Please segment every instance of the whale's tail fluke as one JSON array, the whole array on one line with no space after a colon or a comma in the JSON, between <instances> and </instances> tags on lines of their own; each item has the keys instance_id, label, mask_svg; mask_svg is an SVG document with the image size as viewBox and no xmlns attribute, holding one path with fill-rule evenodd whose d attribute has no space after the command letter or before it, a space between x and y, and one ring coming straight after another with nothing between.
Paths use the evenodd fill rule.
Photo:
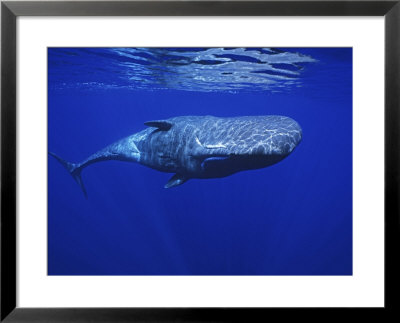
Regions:
<instances>
[{"instance_id":1,"label":"whale's tail fluke","mask_svg":"<svg viewBox=\"0 0 400 323\"><path fill-rule=\"evenodd\" d=\"M49 152L49 154L59 161L71 175L80 186L86 198L87 198L87 193L85 188L81 177L81 173L82 169L81 164L73 163L67 161L63 159L57 155L51 152Z\"/></svg>"}]
</instances>

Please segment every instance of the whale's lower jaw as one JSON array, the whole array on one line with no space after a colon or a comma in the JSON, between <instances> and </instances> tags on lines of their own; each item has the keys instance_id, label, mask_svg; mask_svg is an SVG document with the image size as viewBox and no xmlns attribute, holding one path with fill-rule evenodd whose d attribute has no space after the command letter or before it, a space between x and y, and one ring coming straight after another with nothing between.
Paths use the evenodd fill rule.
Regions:
<instances>
[{"instance_id":1,"label":"whale's lower jaw","mask_svg":"<svg viewBox=\"0 0 400 323\"><path fill-rule=\"evenodd\" d=\"M190 177L197 178L219 178L228 176L238 172L249 170L259 169L267 167L273 165L277 163L289 155L262 155L258 156L254 155L250 156L245 155L243 156L231 156L224 158L215 158L211 157L204 160L201 165L201 171L194 175Z\"/></svg>"},{"instance_id":2,"label":"whale's lower jaw","mask_svg":"<svg viewBox=\"0 0 400 323\"><path fill-rule=\"evenodd\" d=\"M184 163L179 165L176 161L168 163L166 162L167 158L163 158L161 163L159 160L141 160L139 163L144 166L166 173L178 173L188 179L191 178L205 179L210 178L219 178L228 176L242 171L258 169L264 168L275 164L287 157L289 154L280 155L280 154L265 155L247 154L241 155L215 155L191 157Z\"/></svg>"},{"instance_id":3,"label":"whale's lower jaw","mask_svg":"<svg viewBox=\"0 0 400 323\"><path fill-rule=\"evenodd\" d=\"M267 167L277 163L289 155L253 156L250 158L247 156L211 157L205 159L201 164L201 169L196 172L186 172L185 170L177 171L163 187L168 188L176 187L181 185L190 179L204 179L221 178L229 176L238 172L249 170L259 169Z\"/></svg>"}]
</instances>

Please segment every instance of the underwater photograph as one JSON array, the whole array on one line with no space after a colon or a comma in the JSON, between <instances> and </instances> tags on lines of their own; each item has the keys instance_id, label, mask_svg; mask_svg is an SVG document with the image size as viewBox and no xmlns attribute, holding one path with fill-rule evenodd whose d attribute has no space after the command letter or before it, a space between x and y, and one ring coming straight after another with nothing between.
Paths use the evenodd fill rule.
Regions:
<instances>
[{"instance_id":1,"label":"underwater photograph","mask_svg":"<svg viewBox=\"0 0 400 323\"><path fill-rule=\"evenodd\" d=\"M48 47L48 275L329 275L353 275L352 177L352 108L352 48L292 48L206 48L180 47L152 48Z\"/></svg>"}]
</instances>

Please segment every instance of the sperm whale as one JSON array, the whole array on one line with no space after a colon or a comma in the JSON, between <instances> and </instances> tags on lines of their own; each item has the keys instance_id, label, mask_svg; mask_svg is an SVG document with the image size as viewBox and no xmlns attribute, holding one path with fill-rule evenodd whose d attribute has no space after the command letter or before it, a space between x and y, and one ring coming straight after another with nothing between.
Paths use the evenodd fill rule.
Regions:
<instances>
[{"instance_id":1,"label":"sperm whale","mask_svg":"<svg viewBox=\"0 0 400 323\"><path fill-rule=\"evenodd\" d=\"M110 160L115 160L135 162L162 172L175 173L166 184L165 188L178 186L193 178L203 179L225 177L241 171L263 168L275 164L289 155L302 140L302 130L298 123L289 117L270 115L264 116L221 117L207 116L180 116L162 120L149 121L144 123L148 128L120 140L98 151L79 163L70 163L52 152L48 153L57 159L68 171L80 186L86 197L88 196L81 177L82 170L93 163Z\"/></svg>"}]
</instances>

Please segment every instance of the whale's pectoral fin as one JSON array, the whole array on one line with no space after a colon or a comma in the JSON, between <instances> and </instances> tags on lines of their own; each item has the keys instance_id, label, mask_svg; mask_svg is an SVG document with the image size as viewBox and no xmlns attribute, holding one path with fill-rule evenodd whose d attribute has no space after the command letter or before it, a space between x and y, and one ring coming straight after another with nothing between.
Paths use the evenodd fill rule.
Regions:
<instances>
[{"instance_id":1,"label":"whale's pectoral fin","mask_svg":"<svg viewBox=\"0 0 400 323\"><path fill-rule=\"evenodd\" d=\"M186 182L188 179L186 178L182 175L178 173L171 177L171 178L166 184L164 187L165 188L169 188L173 187L178 186Z\"/></svg>"},{"instance_id":2,"label":"whale's pectoral fin","mask_svg":"<svg viewBox=\"0 0 400 323\"><path fill-rule=\"evenodd\" d=\"M144 123L146 126L158 128L158 129L163 131L167 131L171 128L173 124L171 122L163 120L157 120L153 121L149 121Z\"/></svg>"}]
</instances>

